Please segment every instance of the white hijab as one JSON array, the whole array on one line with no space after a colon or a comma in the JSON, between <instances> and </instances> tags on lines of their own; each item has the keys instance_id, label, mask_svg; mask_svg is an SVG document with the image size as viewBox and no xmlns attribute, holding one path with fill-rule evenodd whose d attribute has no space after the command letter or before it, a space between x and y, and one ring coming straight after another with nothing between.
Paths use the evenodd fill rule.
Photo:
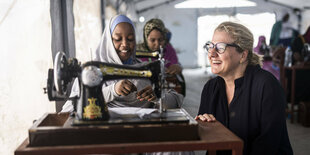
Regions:
<instances>
[{"instance_id":1,"label":"white hijab","mask_svg":"<svg viewBox=\"0 0 310 155\"><path fill-rule=\"evenodd\" d=\"M96 61L106 62L116 64L123 64L118 55L113 44L112 38L112 34L111 34L115 28L117 24L124 22L131 24L134 30L134 26L131 20L127 17L123 15L119 15L114 17L110 20L109 25L106 26L103 33L100 45L96 51L94 59ZM132 60L136 61L135 58L135 47L132 55L132 57L131 55Z\"/></svg>"}]
</instances>

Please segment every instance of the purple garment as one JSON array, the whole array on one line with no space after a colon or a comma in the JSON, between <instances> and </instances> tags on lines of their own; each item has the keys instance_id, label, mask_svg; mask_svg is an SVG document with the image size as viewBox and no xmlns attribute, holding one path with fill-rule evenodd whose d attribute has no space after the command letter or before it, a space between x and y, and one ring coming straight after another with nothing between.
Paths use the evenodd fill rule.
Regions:
<instances>
[{"instance_id":1,"label":"purple garment","mask_svg":"<svg viewBox=\"0 0 310 155\"><path fill-rule=\"evenodd\" d=\"M261 47L263 42L265 42L266 38L265 40L265 36L260 36L258 42L257 46L254 48L254 51L255 53L263 55L265 53L261 53L260 51L260 47Z\"/></svg>"},{"instance_id":2,"label":"purple garment","mask_svg":"<svg viewBox=\"0 0 310 155\"><path fill-rule=\"evenodd\" d=\"M173 47L169 42L169 45L168 43L164 49L164 58L166 61L165 67L167 68L168 67L172 65L173 64L178 64L178 60L175 49ZM154 61L157 59L153 58L140 58L141 61Z\"/></svg>"},{"instance_id":3,"label":"purple garment","mask_svg":"<svg viewBox=\"0 0 310 155\"><path fill-rule=\"evenodd\" d=\"M263 69L268 71L274 75L279 81L280 79L280 70L278 66L274 65L272 61L264 61L263 63L263 67L262 67Z\"/></svg>"}]
</instances>

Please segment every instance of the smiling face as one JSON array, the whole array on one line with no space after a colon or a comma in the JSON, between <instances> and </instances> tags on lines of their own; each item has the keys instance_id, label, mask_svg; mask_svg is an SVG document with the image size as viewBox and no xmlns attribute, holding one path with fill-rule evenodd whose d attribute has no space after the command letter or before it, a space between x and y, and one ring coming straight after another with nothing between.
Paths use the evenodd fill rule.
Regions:
<instances>
[{"instance_id":1,"label":"smiling face","mask_svg":"<svg viewBox=\"0 0 310 155\"><path fill-rule=\"evenodd\" d=\"M234 77L238 76L244 72L242 65L244 63L239 63L245 61L243 54L245 52L239 53L241 52L238 52L236 47L228 46L227 45L225 52L221 54L217 53L215 49L216 48L212 49L208 52L209 63L210 61L211 66L211 70L213 73L218 75L224 78L226 77L230 77L230 76ZM229 44L233 43L234 41L227 32L223 31L219 31L217 29L214 33L212 40L212 43L215 44L220 42L224 43Z\"/></svg>"},{"instance_id":2,"label":"smiling face","mask_svg":"<svg viewBox=\"0 0 310 155\"><path fill-rule=\"evenodd\" d=\"M134 30L131 24L122 22L124 23L119 23L115 28L112 34L112 39L114 46L115 49L118 55L122 62L128 60L133 53L136 45L135 36Z\"/></svg>"},{"instance_id":3,"label":"smiling face","mask_svg":"<svg viewBox=\"0 0 310 155\"><path fill-rule=\"evenodd\" d=\"M158 51L160 46L164 47L165 42L164 38L162 34L159 30L155 29L153 29L149 34L147 38L147 43L150 50L154 51Z\"/></svg>"}]
</instances>

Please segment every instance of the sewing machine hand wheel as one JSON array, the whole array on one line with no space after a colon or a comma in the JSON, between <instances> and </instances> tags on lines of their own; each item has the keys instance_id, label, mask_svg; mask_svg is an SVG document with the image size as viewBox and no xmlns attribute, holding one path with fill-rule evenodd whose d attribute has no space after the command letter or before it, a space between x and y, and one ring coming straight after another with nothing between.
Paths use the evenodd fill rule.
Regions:
<instances>
[{"instance_id":1,"label":"sewing machine hand wheel","mask_svg":"<svg viewBox=\"0 0 310 155\"><path fill-rule=\"evenodd\" d=\"M66 72L68 65L68 63L65 54L62 52L58 52L55 57L54 66L54 81L55 87L57 92L62 95L66 93L67 89L67 86L65 81L66 79Z\"/></svg>"}]
</instances>

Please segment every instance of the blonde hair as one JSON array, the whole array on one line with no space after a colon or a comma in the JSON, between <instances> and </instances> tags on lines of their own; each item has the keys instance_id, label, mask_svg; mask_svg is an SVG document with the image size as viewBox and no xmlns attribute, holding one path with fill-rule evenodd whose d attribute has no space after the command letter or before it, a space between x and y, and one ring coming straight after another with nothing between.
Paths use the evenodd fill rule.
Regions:
<instances>
[{"instance_id":1,"label":"blonde hair","mask_svg":"<svg viewBox=\"0 0 310 155\"><path fill-rule=\"evenodd\" d=\"M214 30L217 31L224 31L228 33L234 41L234 43L238 45L241 48L237 48L237 51L241 53L245 50L249 51L248 52L247 60L249 65L255 65L260 64L258 65L262 66L262 56L259 55L255 53L253 53L253 46L254 40L253 35L250 30L246 27L240 24L232 22L223 22Z\"/></svg>"}]
</instances>

